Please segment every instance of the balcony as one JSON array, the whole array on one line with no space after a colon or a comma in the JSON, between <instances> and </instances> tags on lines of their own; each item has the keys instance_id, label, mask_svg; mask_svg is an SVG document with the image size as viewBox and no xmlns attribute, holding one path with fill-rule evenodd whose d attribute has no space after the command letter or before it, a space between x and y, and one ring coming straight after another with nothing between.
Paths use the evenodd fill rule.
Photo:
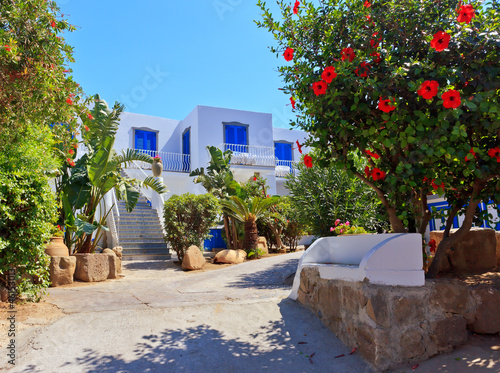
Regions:
<instances>
[{"instance_id":1,"label":"balcony","mask_svg":"<svg viewBox=\"0 0 500 373\"><path fill-rule=\"evenodd\" d=\"M279 178L283 178L289 174L296 175L298 171L297 168L297 163L299 163L295 161L277 160L275 171L275 176Z\"/></svg>"},{"instance_id":2,"label":"balcony","mask_svg":"<svg viewBox=\"0 0 500 373\"><path fill-rule=\"evenodd\" d=\"M147 150L135 149L152 157L159 156L162 160L163 167L163 171L176 172L189 173L191 170L191 160L189 154L185 154L165 152L153 151ZM151 164L144 162L136 162L141 168L146 170L151 169ZM137 168L133 163L129 168Z\"/></svg>"},{"instance_id":3,"label":"balcony","mask_svg":"<svg viewBox=\"0 0 500 373\"><path fill-rule=\"evenodd\" d=\"M269 147L234 144L222 143L219 148L223 150L232 150L233 154L231 160L231 165L263 166L264 167L275 167L277 160L274 149L275 148Z\"/></svg>"}]
</instances>

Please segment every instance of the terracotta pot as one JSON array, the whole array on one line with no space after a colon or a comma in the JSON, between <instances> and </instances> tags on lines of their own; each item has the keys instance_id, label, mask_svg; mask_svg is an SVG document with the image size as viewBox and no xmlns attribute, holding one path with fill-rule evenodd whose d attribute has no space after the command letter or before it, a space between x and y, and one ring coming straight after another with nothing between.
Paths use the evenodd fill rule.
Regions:
<instances>
[{"instance_id":1,"label":"terracotta pot","mask_svg":"<svg viewBox=\"0 0 500 373\"><path fill-rule=\"evenodd\" d=\"M46 246L45 251L46 254L52 256L69 256L69 252L68 247L64 244L64 240L63 237L51 237L50 240L49 244Z\"/></svg>"},{"instance_id":2,"label":"terracotta pot","mask_svg":"<svg viewBox=\"0 0 500 373\"><path fill-rule=\"evenodd\" d=\"M153 162L152 165L152 171L154 176L156 177L160 177L162 172L163 166L162 162Z\"/></svg>"}]
</instances>

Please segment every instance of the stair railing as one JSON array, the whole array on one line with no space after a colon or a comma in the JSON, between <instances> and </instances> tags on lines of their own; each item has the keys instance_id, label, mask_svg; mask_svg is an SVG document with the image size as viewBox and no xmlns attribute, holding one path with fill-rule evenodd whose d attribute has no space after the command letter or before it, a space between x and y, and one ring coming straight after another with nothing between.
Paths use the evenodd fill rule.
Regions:
<instances>
[{"instance_id":1,"label":"stair railing","mask_svg":"<svg viewBox=\"0 0 500 373\"><path fill-rule=\"evenodd\" d=\"M164 210L164 199L162 195L148 188L140 188L140 192L146 197L151 204L151 207L157 211L158 216L162 230L163 234L165 234L164 227L163 208ZM140 166L138 162L133 161L131 162L136 166L134 167L140 171L139 173L134 173L134 177L140 181L144 181L148 176Z\"/></svg>"},{"instance_id":2,"label":"stair railing","mask_svg":"<svg viewBox=\"0 0 500 373\"><path fill-rule=\"evenodd\" d=\"M110 231L112 242L111 249L119 245L119 229L120 215L117 202L116 195L114 189L111 189L104 197L105 210L111 209L107 217L107 221L106 223Z\"/></svg>"}]
</instances>

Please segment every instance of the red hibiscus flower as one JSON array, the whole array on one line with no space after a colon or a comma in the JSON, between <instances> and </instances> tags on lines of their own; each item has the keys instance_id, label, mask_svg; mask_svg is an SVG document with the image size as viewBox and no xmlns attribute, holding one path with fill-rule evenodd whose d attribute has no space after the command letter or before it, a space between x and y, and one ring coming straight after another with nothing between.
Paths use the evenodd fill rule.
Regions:
<instances>
[{"instance_id":1,"label":"red hibiscus flower","mask_svg":"<svg viewBox=\"0 0 500 373\"><path fill-rule=\"evenodd\" d=\"M396 108L393 103L391 99L387 99L383 100L382 97L380 97L378 105L378 109L382 110L383 112L388 113Z\"/></svg>"},{"instance_id":2,"label":"red hibiscus flower","mask_svg":"<svg viewBox=\"0 0 500 373\"><path fill-rule=\"evenodd\" d=\"M293 109L295 109L296 102L293 97L290 97L290 101Z\"/></svg>"},{"instance_id":3,"label":"red hibiscus flower","mask_svg":"<svg viewBox=\"0 0 500 373\"><path fill-rule=\"evenodd\" d=\"M362 62L359 67L355 70L355 74L360 77L367 77L368 75L369 69L371 66L371 65L365 62Z\"/></svg>"},{"instance_id":4,"label":"red hibiscus flower","mask_svg":"<svg viewBox=\"0 0 500 373\"><path fill-rule=\"evenodd\" d=\"M72 98L67 98L66 102L70 105L74 104L72 103L74 102L70 99Z\"/></svg>"},{"instance_id":5,"label":"red hibiscus flower","mask_svg":"<svg viewBox=\"0 0 500 373\"><path fill-rule=\"evenodd\" d=\"M380 157L379 155L367 149L366 148L365 153L371 157L376 158L374 159L379 159Z\"/></svg>"},{"instance_id":6,"label":"red hibiscus flower","mask_svg":"<svg viewBox=\"0 0 500 373\"><path fill-rule=\"evenodd\" d=\"M470 153L465 156L465 161L468 161L472 159L473 158L477 158L475 151L474 151L472 147L469 152ZM469 154L472 154L473 157L470 157Z\"/></svg>"},{"instance_id":7,"label":"red hibiscus flower","mask_svg":"<svg viewBox=\"0 0 500 373\"><path fill-rule=\"evenodd\" d=\"M91 115L93 114L88 113L87 115L88 119L92 120L95 118Z\"/></svg>"},{"instance_id":8,"label":"red hibiscus flower","mask_svg":"<svg viewBox=\"0 0 500 373\"><path fill-rule=\"evenodd\" d=\"M74 150L73 149L69 149L69 154L72 155L74 154Z\"/></svg>"},{"instance_id":9,"label":"red hibiscus flower","mask_svg":"<svg viewBox=\"0 0 500 373\"><path fill-rule=\"evenodd\" d=\"M74 145L73 143L73 148L77 149L78 148L78 144L76 142Z\"/></svg>"},{"instance_id":10,"label":"red hibiscus flower","mask_svg":"<svg viewBox=\"0 0 500 373\"><path fill-rule=\"evenodd\" d=\"M365 18L368 20L366 21L370 21L371 17L370 15L365 15Z\"/></svg>"},{"instance_id":11,"label":"red hibiscus flower","mask_svg":"<svg viewBox=\"0 0 500 373\"><path fill-rule=\"evenodd\" d=\"M443 181L440 185L438 185L435 183L435 179L434 178L431 182L432 187L436 190L440 188L442 188L444 191L445 186Z\"/></svg>"},{"instance_id":12,"label":"red hibiscus flower","mask_svg":"<svg viewBox=\"0 0 500 373\"><path fill-rule=\"evenodd\" d=\"M376 37L378 34L378 32L376 32L372 34L372 38L370 42L370 43L373 48L377 48L379 44L379 43L382 39L382 37L379 37L377 40Z\"/></svg>"},{"instance_id":13,"label":"red hibiscus flower","mask_svg":"<svg viewBox=\"0 0 500 373\"><path fill-rule=\"evenodd\" d=\"M54 20L52 20L51 24L50 24L52 28L55 28L56 26L56 24Z\"/></svg>"},{"instance_id":14,"label":"red hibiscus flower","mask_svg":"<svg viewBox=\"0 0 500 373\"><path fill-rule=\"evenodd\" d=\"M365 0L364 5L364 6L368 8L372 6L370 5L372 5L369 1Z\"/></svg>"},{"instance_id":15,"label":"red hibiscus flower","mask_svg":"<svg viewBox=\"0 0 500 373\"><path fill-rule=\"evenodd\" d=\"M386 173L378 168L374 168L372 172L372 176L374 181L383 180L385 179L386 175Z\"/></svg>"},{"instance_id":16,"label":"red hibiscus flower","mask_svg":"<svg viewBox=\"0 0 500 373\"><path fill-rule=\"evenodd\" d=\"M327 85L324 81L321 81L313 83L312 87L316 96L321 95L326 93Z\"/></svg>"},{"instance_id":17,"label":"red hibiscus flower","mask_svg":"<svg viewBox=\"0 0 500 373\"><path fill-rule=\"evenodd\" d=\"M75 162L69 158L67 158L67 161L70 166L73 167L75 166Z\"/></svg>"},{"instance_id":18,"label":"red hibiscus flower","mask_svg":"<svg viewBox=\"0 0 500 373\"><path fill-rule=\"evenodd\" d=\"M433 239L431 239L428 244L430 248L430 252L433 253L437 252L436 251L436 241Z\"/></svg>"},{"instance_id":19,"label":"red hibiscus flower","mask_svg":"<svg viewBox=\"0 0 500 373\"><path fill-rule=\"evenodd\" d=\"M500 163L500 149L497 145L497 147L490 149L489 148L488 154L490 157L495 158L496 158L497 162Z\"/></svg>"},{"instance_id":20,"label":"red hibiscus flower","mask_svg":"<svg viewBox=\"0 0 500 373\"><path fill-rule=\"evenodd\" d=\"M382 61L380 53L376 52L372 52L369 56L376 57L373 61L373 63L378 63Z\"/></svg>"},{"instance_id":21,"label":"red hibiscus flower","mask_svg":"<svg viewBox=\"0 0 500 373\"><path fill-rule=\"evenodd\" d=\"M284 57L286 61L291 61L293 59L294 49L290 48L287 48L283 54Z\"/></svg>"},{"instance_id":22,"label":"red hibiscus flower","mask_svg":"<svg viewBox=\"0 0 500 373\"><path fill-rule=\"evenodd\" d=\"M417 93L425 99L431 99L435 96L437 95L438 91L439 83L436 81L431 81L427 80L429 81L424 81L417 92Z\"/></svg>"},{"instance_id":23,"label":"red hibiscus flower","mask_svg":"<svg viewBox=\"0 0 500 373\"><path fill-rule=\"evenodd\" d=\"M331 83L333 79L337 77L337 73L335 71L335 67L331 66L329 66L325 68L321 76L324 81L329 84L330 83Z\"/></svg>"},{"instance_id":24,"label":"red hibiscus flower","mask_svg":"<svg viewBox=\"0 0 500 373\"><path fill-rule=\"evenodd\" d=\"M302 154L302 145L299 145L301 144L297 141L299 140L296 141L297 147L297 148L300 154Z\"/></svg>"},{"instance_id":25,"label":"red hibiscus flower","mask_svg":"<svg viewBox=\"0 0 500 373\"><path fill-rule=\"evenodd\" d=\"M87 132L88 131L90 130L88 126L86 125L85 124L84 128Z\"/></svg>"},{"instance_id":26,"label":"red hibiscus flower","mask_svg":"<svg viewBox=\"0 0 500 373\"><path fill-rule=\"evenodd\" d=\"M355 56L355 54L352 48L348 47L349 48L344 48L341 52L341 56L343 61L347 59L351 62L354 60Z\"/></svg>"},{"instance_id":27,"label":"red hibiscus flower","mask_svg":"<svg viewBox=\"0 0 500 373\"><path fill-rule=\"evenodd\" d=\"M459 14L456 20L460 23L464 22L468 25L475 16L475 10L474 10L472 5L468 4L466 5L462 5L459 10Z\"/></svg>"},{"instance_id":28,"label":"red hibiscus flower","mask_svg":"<svg viewBox=\"0 0 500 373\"><path fill-rule=\"evenodd\" d=\"M296 1L294 5L293 12L294 14L298 14L298 11L300 3L299 1Z\"/></svg>"},{"instance_id":29,"label":"red hibiscus flower","mask_svg":"<svg viewBox=\"0 0 500 373\"><path fill-rule=\"evenodd\" d=\"M365 166L365 167L364 171L367 179L369 179L371 175L371 171L369 167L370 166Z\"/></svg>"},{"instance_id":30,"label":"red hibiscus flower","mask_svg":"<svg viewBox=\"0 0 500 373\"><path fill-rule=\"evenodd\" d=\"M307 168L311 168L313 165L312 157L307 154L304 157L304 163Z\"/></svg>"},{"instance_id":31,"label":"red hibiscus flower","mask_svg":"<svg viewBox=\"0 0 500 373\"><path fill-rule=\"evenodd\" d=\"M11 47L10 49L9 45L5 45L5 50L7 51L11 51Z\"/></svg>"},{"instance_id":32,"label":"red hibiscus flower","mask_svg":"<svg viewBox=\"0 0 500 373\"><path fill-rule=\"evenodd\" d=\"M438 52L442 51L448 47L450 39L450 35L442 31L438 31L435 35L434 33L434 38L435 39L431 40L430 46L431 44L431 48L433 48Z\"/></svg>"},{"instance_id":33,"label":"red hibiscus flower","mask_svg":"<svg viewBox=\"0 0 500 373\"><path fill-rule=\"evenodd\" d=\"M448 90L447 92L443 93L441 97L443 101L443 106L446 108L453 108L453 109L457 108L461 105L461 101L460 94L458 91L454 90Z\"/></svg>"},{"instance_id":34,"label":"red hibiscus flower","mask_svg":"<svg viewBox=\"0 0 500 373\"><path fill-rule=\"evenodd\" d=\"M255 175L253 178L253 181L257 181L257 177Z\"/></svg>"}]
</instances>

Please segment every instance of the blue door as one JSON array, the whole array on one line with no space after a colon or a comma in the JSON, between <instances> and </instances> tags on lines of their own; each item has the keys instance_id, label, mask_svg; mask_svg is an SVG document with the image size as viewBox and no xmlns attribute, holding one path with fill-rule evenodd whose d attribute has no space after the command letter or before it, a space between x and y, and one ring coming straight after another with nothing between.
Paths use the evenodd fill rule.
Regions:
<instances>
[{"instance_id":1,"label":"blue door","mask_svg":"<svg viewBox=\"0 0 500 373\"><path fill-rule=\"evenodd\" d=\"M140 130L135 130L135 149L145 150L153 152L157 150L157 143L156 132Z\"/></svg>"},{"instance_id":2,"label":"blue door","mask_svg":"<svg viewBox=\"0 0 500 373\"><path fill-rule=\"evenodd\" d=\"M226 146L226 150L229 149L238 152L247 152L246 147L247 149L247 130L246 126L232 125L225 125L225 136Z\"/></svg>"},{"instance_id":3,"label":"blue door","mask_svg":"<svg viewBox=\"0 0 500 373\"><path fill-rule=\"evenodd\" d=\"M212 229L211 228L210 233L213 237L204 241L204 247L206 251L211 251L215 248L227 248L226 244L222 236L222 230L220 229Z\"/></svg>"},{"instance_id":4,"label":"blue door","mask_svg":"<svg viewBox=\"0 0 500 373\"><path fill-rule=\"evenodd\" d=\"M189 172L190 170L190 130L188 130L183 134L182 139L182 155L183 153L182 162L182 171L185 172Z\"/></svg>"},{"instance_id":5,"label":"blue door","mask_svg":"<svg viewBox=\"0 0 500 373\"><path fill-rule=\"evenodd\" d=\"M292 148L291 144L287 143L275 143L275 155L278 160L278 165L290 165L290 161L292 161ZM284 162L279 162L282 161Z\"/></svg>"}]
</instances>

